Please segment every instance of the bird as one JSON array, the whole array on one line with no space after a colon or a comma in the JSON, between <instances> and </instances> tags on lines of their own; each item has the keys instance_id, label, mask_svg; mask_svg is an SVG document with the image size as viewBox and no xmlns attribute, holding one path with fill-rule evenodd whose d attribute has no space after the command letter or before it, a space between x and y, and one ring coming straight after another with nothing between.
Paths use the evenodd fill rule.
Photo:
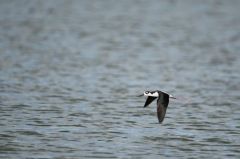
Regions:
<instances>
[{"instance_id":1,"label":"bird","mask_svg":"<svg viewBox=\"0 0 240 159\"><path fill-rule=\"evenodd\" d=\"M166 112L169 102L169 98L176 99L174 96L165 92L157 90L153 91L143 91L145 92L137 97L143 96L147 96L147 99L144 105L144 108L151 104L156 98L157 100L157 114L158 120L160 124L163 122Z\"/></svg>"}]
</instances>

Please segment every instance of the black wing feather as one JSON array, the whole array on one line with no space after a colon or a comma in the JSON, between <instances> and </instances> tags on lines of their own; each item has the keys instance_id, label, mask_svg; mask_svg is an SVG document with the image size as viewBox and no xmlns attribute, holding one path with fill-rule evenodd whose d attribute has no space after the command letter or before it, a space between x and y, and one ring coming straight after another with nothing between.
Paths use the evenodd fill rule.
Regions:
<instances>
[{"instance_id":1,"label":"black wing feather","mask_svg":"<svg viewBox=\"0 0 240 159\"><path fill-rule=\"evenodd\" d=\"M167 109L169 102L169 95L165 93L161 94L163 95L163 99L161 101L159 97L159 100L157 102L157 114L159 122L160 123L162 123L164 119Z\"/></svg>"},{"instance_id":2,"label":"black wing feather","mask_svg":"<svg viewBox=\"0 0 240 159\"><path fill-rule=\"evenodd\" d=\"M151 102L157 98L158 97L154 97L148 96L148 97L145 103L144 107L147 107Z\"/></svg>"},{"instance_id":3,"label":"black wing feather","mask_svg":"<svg viewBox=\"0 0 240 159\"><path fill-rule=\"evenodd\" d=\"M166 113L166 109L168 109L160 103L159 103L157 107L157 114L159 122L160 123L162 123L164 119Z\"/></svg>"}]
</instances>

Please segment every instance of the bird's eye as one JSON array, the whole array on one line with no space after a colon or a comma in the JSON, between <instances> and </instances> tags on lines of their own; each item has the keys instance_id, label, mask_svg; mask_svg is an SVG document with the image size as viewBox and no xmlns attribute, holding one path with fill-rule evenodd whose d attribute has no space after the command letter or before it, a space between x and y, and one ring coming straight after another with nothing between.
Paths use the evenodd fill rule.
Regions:
<instances>
[{"instance_id":1,"label":"bird's eye","mask_svg":"<svg viewBox=\"0 0 240 159\"><path fill-rule=\"evenodd\" d=\"M148 94L149 92L150 91L146 91L145 94Z\"/></svg>"}]
</instances>

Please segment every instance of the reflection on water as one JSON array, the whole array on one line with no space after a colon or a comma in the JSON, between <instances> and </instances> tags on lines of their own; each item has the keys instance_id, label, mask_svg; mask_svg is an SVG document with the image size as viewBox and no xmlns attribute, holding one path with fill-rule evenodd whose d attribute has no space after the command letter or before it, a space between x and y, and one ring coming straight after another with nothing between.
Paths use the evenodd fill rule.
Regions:
<instances>
[{"instance_id":1,"label":"reflection on water","mask_svg":"<svg viewBox=\"0 0 240 159\"><path fill-rule=\"evenodd\" d=\"M202 2L190 1L186 2L170 1L67 1L58 0L49 2L35 1L2 1L0 7L0 126L0 158L7 158L160 158L240 158L240 131L239 102L240 76L239 45L240 41L239 24L239 1L220 1ZM146 99L134 97L138 94L151 89L158 89L168 91L182 100L171 101L163 124L159 125L156 116L156 105L152 104L147 108L142 108Z\"/></svg>"}]
</instances>

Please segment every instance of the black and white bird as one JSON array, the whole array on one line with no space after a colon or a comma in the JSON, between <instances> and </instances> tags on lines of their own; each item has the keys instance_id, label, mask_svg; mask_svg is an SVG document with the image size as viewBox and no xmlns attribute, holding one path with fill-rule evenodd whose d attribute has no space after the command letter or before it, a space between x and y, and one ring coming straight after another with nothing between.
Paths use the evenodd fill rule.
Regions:
<instances>
[{"instance_id":1,"label":"black and white bird","mask_svg":"<svg viewBox=\"0 0 240 159\"><path fill-rule=\"evenodd\" d=\"M146 107L151 103L157 98L158 98L157 101L157 114L159 123L162 123L164 119L169 102L169 98L177 99L170 94L166 93L162 91L157 90L155 91L146 91L142 94L138 96L140 97L141 96L147 96L147 99L144 105L144 107Z\"/></svg>"}]
</instances>

